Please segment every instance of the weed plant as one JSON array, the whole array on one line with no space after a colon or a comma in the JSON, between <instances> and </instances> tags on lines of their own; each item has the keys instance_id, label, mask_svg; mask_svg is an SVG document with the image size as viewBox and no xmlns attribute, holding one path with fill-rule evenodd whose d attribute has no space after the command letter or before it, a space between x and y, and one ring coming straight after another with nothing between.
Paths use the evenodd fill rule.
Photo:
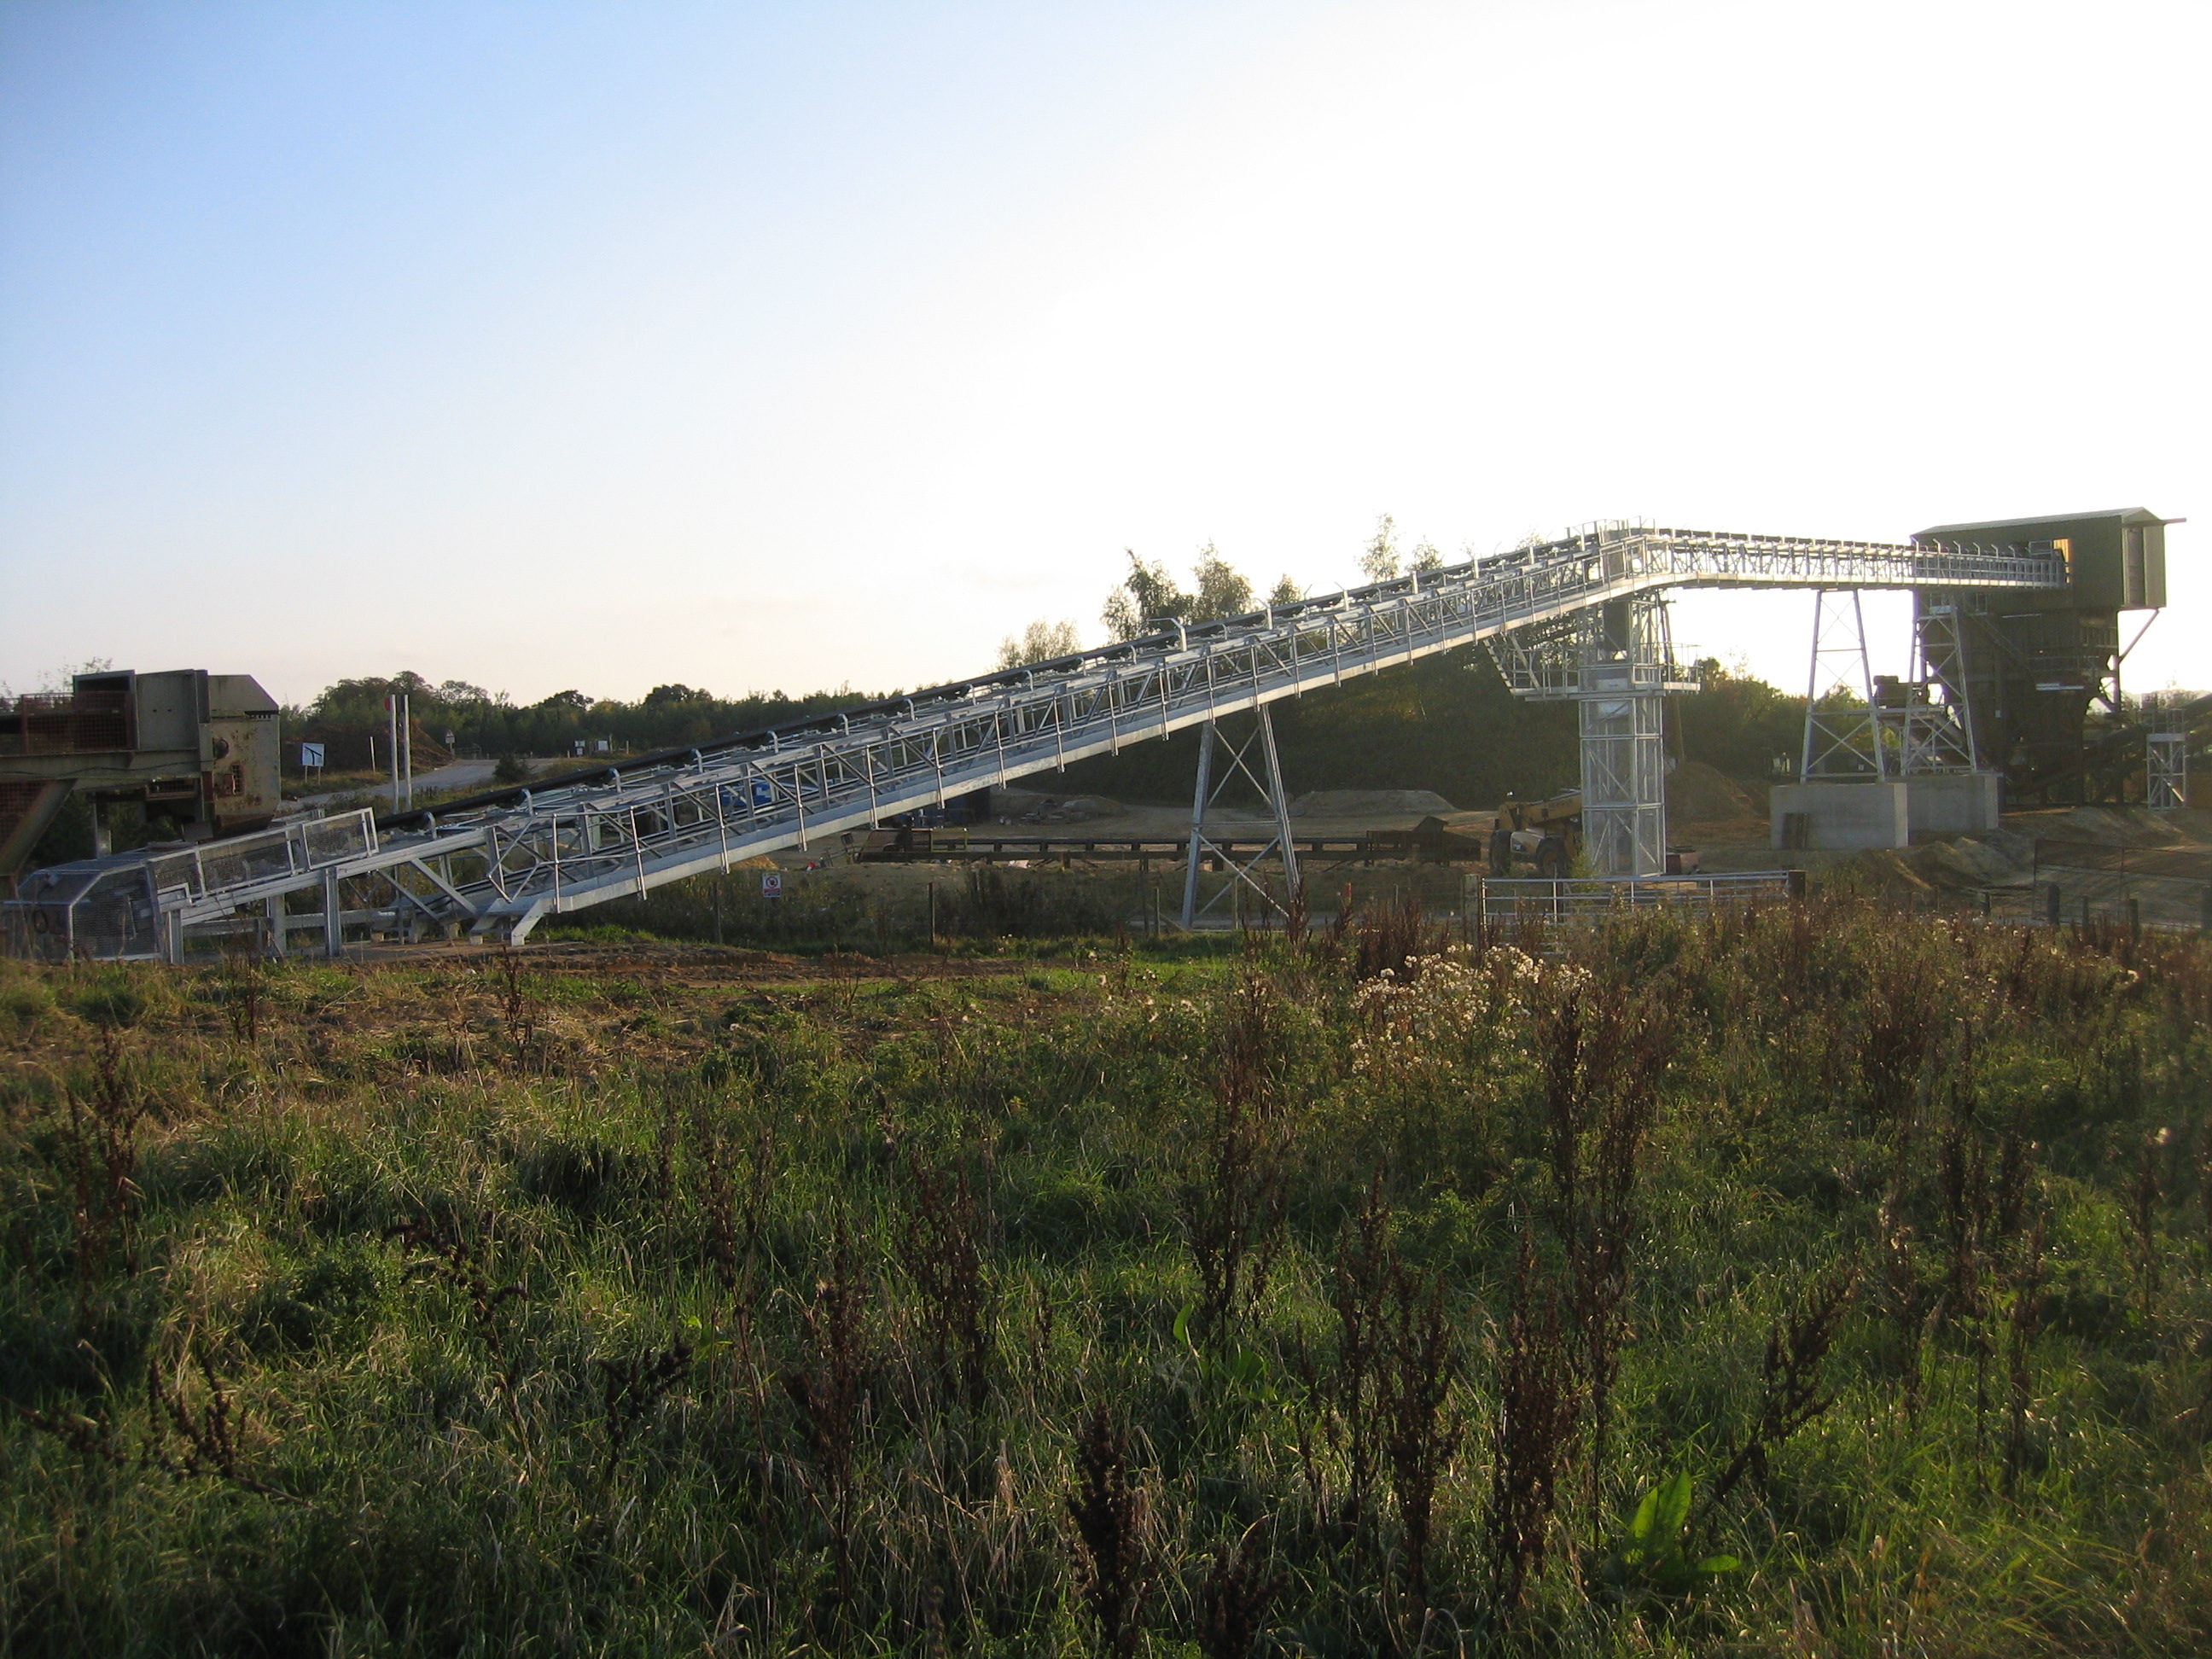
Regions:
<instances>
[{"instance_id":1,"label":"weed plant","mask_svg":"<svg viewBox=\"0 0 2212 1659\"><path fill-rule=\"evenodd\" d=\"M732 982L707 952L611 972L532 952L383 966L227 962L204 970L0 968L0 1654L2199 1654L2212 1649L2212 946L2118 930L2020 931L1835 903L1619 925L1565 941L1444 939L1401 907L1202 957L1119 947L1073 969L936 978Z\"/></svg>"}]
</instances>

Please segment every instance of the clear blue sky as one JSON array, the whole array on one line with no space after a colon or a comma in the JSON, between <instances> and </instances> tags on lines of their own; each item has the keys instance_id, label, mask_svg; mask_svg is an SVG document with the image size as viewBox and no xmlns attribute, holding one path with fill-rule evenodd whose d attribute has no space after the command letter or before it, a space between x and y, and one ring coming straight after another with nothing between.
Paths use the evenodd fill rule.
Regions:
<instances>
[{"instance_id":1,"label":"clear blue sky","mask_svg":"<svg viewBox=\"0 0 2212 1659\"><path fill-rule=\"evenodd\" d=\"M1206 541L1258 580L1340 585L1381 512L1455 554L1598 517L1887 538L1940 520L2138 503L2199 521L2171 532L2176 604L2129 665L2132 685L2212 684L2206 292L2212 165L2202 112L2212 7L1759 3L890 5L12 3L0 13L0 679L24 690L72 662L251 672L291 700L340 675L410 669L537 697L566 686L625 697L672 679L723 691L923 684L973 670L1031 617L1095 618L1127 547L1182 565ZM1806 653L1802 600L1766 595L1686 600L1676 635L1795 684Z\"/></svg>"}]
</instances>

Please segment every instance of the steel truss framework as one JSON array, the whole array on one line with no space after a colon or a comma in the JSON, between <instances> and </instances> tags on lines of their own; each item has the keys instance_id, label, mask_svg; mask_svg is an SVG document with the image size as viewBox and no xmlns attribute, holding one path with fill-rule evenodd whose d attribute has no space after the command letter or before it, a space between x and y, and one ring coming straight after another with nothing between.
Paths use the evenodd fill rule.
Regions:
<instances>
[{"instance_id":1,"label":"steel truss framework","mask_svg":"<svg viewBox=\"0 0 2212 1659\"><path fill-rule=\"evenodd\" d=\"M2150 810L2159 811L2176 811L2186 805L2188 798L2187 764L2188 734L2185 732L2153 732L2147 735L2145 803Z\"/></svg>"},{"instance_id":2,"label":"steel truss framework","mask_svg":"<svg viewBox=\"0 0 2212 1659\"><path fill-rule=\"evenodd\" d=\"M1664 599L1657 592L1647 592L1575 613L1561 623L1534 629L1515 630L1492 641L1491 650L1515 695L1538 700L1572 700L1577 702L1584 844L1591 871L1607 878L1662 875L1666 866L1664 695L1696 690L1697 679L1674 662Z\"/></svg>"},{"instance_id":3,"label":"steel truss framework","mask_svg":"<svg viewBox=\"0 0 2212 1659\"><path fill-rule=\"evenodd\" d=\"M1890 771L1875 709L1875 695L1858 590L1823 587L1817 592L1800 781L1884 780ZM1835 691L1849 692L1855 700L1841 708L1824 707L1823 700Z\"/></svg>"},{"instance_id":4,"label":"steel truss framework","mask_svg":"<svg viewBox=\"0 0 2212 1659\"><path fill-rule=\"evenodd\" d=\"M1858 592L1823 590L1817 593L1800 781L1882 780L1979 770L1980 758L1966 696L1965 630L1956 595L1932 595L1915 610L1910 672L1903 681L1877 680L1871 672ZM1841 707L1823 707L1822 698L1838 690L1850 693L1854 701Z\"/></svg>"},{"instance_id":5,"label":"steel truss framework","mask_svg":"<svg viewBox=\"0 0 2212 1659\"><path fill-rule=\"evenodd\" d=\"M2160 707L2161 699L2154 696L2145 699L2146 735L2144 805L2151 811L2175 811L2188 805L2188 752L2190 736L2185 720L2172 706Z\"/></svg>"},{"instance_id":6,"label":"steel truss framework","mask_svg":"<svg viewBox=\"0 0 2212 1659\"><path fill-rule=\"evenodd\" d=\"M1201 729L1180 926L1188 933L1226 898L1233 903L1239 886L1249 889L1263 907L1287 915L1287 902L1300 886L1296 849L1269 709L1265 703L1258 705L1253 730L1242 743L1231 749L1225 738L1218 738L1218 722L1209 720ZM1223 791L1239 777L1268 800L1274 821L1274 836L1248 856L1240 857L1205 834L1205 817ZM1231 879L1201 906L1197 902L1198 878L1206 858L1215 858ZM1279 857L1284 867L1284 890L1280 898L1259 879L1258 866L1271 855ZM1214 755L1218 741L1227 751L1227 763L1215 777ZM1256 756L1262 770L1255 774L1249 761Z\"/></svg>"},{"instance_id":7,"label":"steel truss framework","mask_svg":"<svg viewBox=\"0 0 2212 1659\"><path fill-rule=\"evenodd\" d=\"M283 910L291 894L325 890L325 938L343 933L349 896L384 890L379 911L403 933L453 931L520 940L542 921L933 803L1475 641L1558 623L1609 602L1684 586L2044 588L2065 586L2061 558L2007 549L1905 545L1697 532L1611 522L1512 552L1174 631L692 750L686 757L513 796L466 811L370 830L343 856L303 867L300 825L159 858L131 855L39 872L5 908L9 947L23 954L177 955L192 929L226 923L246 906ZM122 920L80 932L76 908L97 890Z\"/></svg>"},{"instance_id":8,"label":"steel truss framework","mask_svg":"<svg viewBox=\"0 0 2212 1659\"><path fill-rule=\"evenodd\" d=\"M1945 596L1930 596L1930 602L1915 609L1911 665L1908 678L1897 687L1896 703L1876 711L1893 747L1899 776L1967 773L1982 769L1972 718L1966 701L1966 641L1960 606Z\"/></svg>"}]
</instances>

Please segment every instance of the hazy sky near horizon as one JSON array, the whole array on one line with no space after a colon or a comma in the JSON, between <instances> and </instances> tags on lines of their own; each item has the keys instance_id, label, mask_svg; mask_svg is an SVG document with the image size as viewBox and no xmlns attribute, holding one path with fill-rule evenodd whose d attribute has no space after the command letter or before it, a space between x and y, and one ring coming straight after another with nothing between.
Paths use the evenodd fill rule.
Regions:
<instances>
[{"instance_id":1,"label":"hazy sky near horizon","mask_svg":"<svg viewBox=\"0 0 2212 1659\"><path fill-rule=\"evenodd\" d=\"M1090 642L1127 547L1182 568L1208 541L1257 581L1343 586L1381 513L1456 557L1596 518L1893 540L1930 523L2130 504L2197 520L2168 532L2173 604L2127 665L2130 686L2212 685L2207 251L2212 251L2212 143L2202 119L2212 5L1212 3L817 4L10 3L0 21L0 681L25 690L75 662L251 672L288 702L342 676L410 669L536 699L564 687L627 698L672 680L720 691L914 686L978 671L1030 618L1075 618ZM1802 594L1686 597L1676 639L1802 684L1810 605ZM1902 608L1874 603L1885 659L1902 656Z\"/></svg>"}]
</instances>

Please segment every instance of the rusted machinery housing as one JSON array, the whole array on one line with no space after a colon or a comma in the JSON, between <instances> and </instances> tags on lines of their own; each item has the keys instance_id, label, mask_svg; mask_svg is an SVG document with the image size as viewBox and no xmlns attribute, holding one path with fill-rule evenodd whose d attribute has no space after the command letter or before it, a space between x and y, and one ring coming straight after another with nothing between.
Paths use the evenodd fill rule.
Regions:
<instances>
[{"instance_id":1,"label":"rusted machinery housing","mask_svg":"<svg viewBox=\"0 0 2212 1659\"><path fill-rule=\"evenodd\" d=\"M92 803L96 858L109 853L108 810L118 802L139 802L149 817L168 821L171 838L191 842L261 827L280 811L278 705L250 675L180 670L149 673L124 671L78 674L67 695L30 695L0 702L0 878L11 882L72 793L86 794Z\"/></svg>"},{"instance_id":2,"label":"rusted machinery housing","mask_svg":"<svg viewBox=\"0 0 2212 1659\"><path fill-rule=\"evenodd\" d=\"M2119 722L2128 719L2120 697L2120 667L2132 641L2124 638L2123 612L2157 611L2167 604L2166 526L2177 522L2139 507L2031 518L1941 525L1915 533L1915 544L1934 546L1966 539L2061 557L2068 580L2063 586L2040 591L1915 590L1916 619L1930 674L1970 727L1973 763L2004 773L2006 796L2012 801L2074 802L2117 792L2111 773L2141 765L2141 736L2102 751L2087 722L2093 704ZM1889 695L1923 688L1876 686L1877 703Z\"/></svg>"}]
</instances>

